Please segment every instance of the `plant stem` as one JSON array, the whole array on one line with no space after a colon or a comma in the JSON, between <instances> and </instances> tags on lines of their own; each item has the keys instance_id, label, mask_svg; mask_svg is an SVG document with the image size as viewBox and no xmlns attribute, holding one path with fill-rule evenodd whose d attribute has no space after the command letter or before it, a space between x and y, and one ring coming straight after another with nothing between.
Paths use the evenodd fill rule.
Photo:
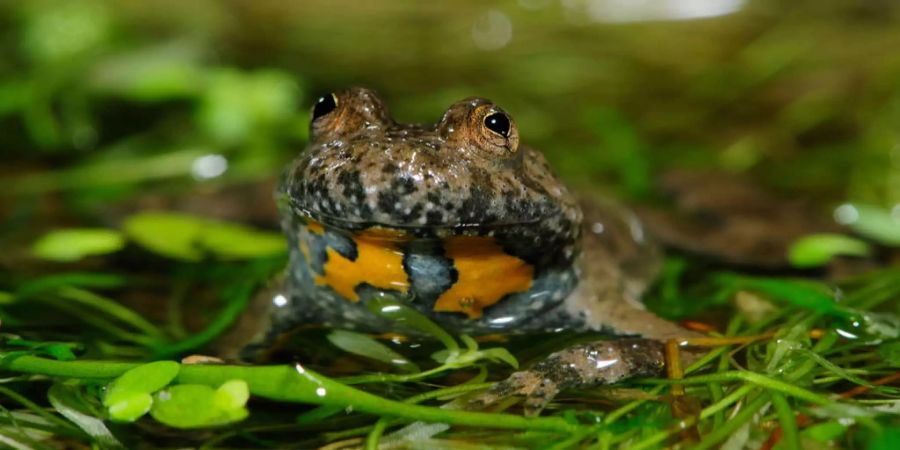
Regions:
<instances>
[{"instance_id":1,"label":"plant stem","mask_svg":"<svg viewBox=\"0 0 900 450\"><path fill-rule=\"evenodd\" d=\"M720 427L715 429L703 438L693 449L696 450L705 450L711 448L724 439L730 436L748 421L764 406L770 401L769 397L765 395L760 395L749 403L737 414Z\"/></svg>"},{"instance_id":2,"label":"plant stem","mask_svg":"<svg viewBox=\"0 0 900 450\"><path fill-rule=\"evenodd\" d=\"M307 403L325 405L344 405L357 411L385 416L393 416L412 420L504 429L521 429L551 431L561 433L572 433L581 427L558 417L542 417L534 418L505 414L447 410L439 408L407 404L382 398L342 384L297 365L253 366L206 365L182 365L176 382L186 384L199 384L218 386L229 380L242 379L248 383L251 393L257 396L278 401ZM12 371L50 376L99 380L109 380L141 364L135 363L93 361L58 361L31 356L23 356L2 361L0 368Z\"/></svg>"},{"instance_id":3,"label":"plant stem","mask_svg":"<svg viewBox=\"0 0 900 450\"><path fill-rule=\"evenodd\" d=\"M780 422L782 440L787 450L799 450L801 449L796 419L793 410L783 395L776 392L770 392L769 394Z\"/></svg>"},{"instance_id":4,"label":"plant stem","mask_svg":"<svg viewBox=\"0 0 900 450\"><path fill-rule=\"evenodd\" d=\"M697 376L678 380L645 380L653 383L666 384L682 383L683 384L695 384L715 382L734 381L743 381L751 383L820 405L833 403L834 401L826 397L788 383L755 373L743 371L732 371L706 375Z\"/></svg>"}]
</instances>

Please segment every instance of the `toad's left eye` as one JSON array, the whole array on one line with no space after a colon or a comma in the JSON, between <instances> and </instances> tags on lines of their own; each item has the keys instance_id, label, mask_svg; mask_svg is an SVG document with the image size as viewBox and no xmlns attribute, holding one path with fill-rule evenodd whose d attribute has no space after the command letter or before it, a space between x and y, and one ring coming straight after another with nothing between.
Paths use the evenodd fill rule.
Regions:
<instances>
[{"instance_id":1,"label":"toad's left eye","mask_svg":"<svg viewBox=\"0 0 900 450\"><path fill-rule=\"evenodd\" d=\"M315 120L335 110L337 106L337 102L336 98L334 94L327 94L320 97L314 106L312 116L312 120Z\"/></svg>"},{"instance_id":2,"label":"toad's left eye","mask_svg":"<svg viewBox=\"0 0 900 450\"><path fill-rule=\"evenodd\" d=\"M484 124L488 129L506 138L509 137L511 126L510 120L504 113L496 112L485 117Z\"/></svg>"}]
</instances>

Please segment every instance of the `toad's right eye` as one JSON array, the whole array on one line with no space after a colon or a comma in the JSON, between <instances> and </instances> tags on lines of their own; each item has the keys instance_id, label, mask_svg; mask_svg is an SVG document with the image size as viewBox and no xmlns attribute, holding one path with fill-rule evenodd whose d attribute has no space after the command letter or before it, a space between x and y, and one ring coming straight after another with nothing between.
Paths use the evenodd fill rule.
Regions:
<instances>
[{"instance_id":1,"label":"toad's right eye","mask_svg":"<svg viewBox=\"0 0 900 450\"><path fill-rule=\"evenodd\" d=\"M312 117L313 121L317 119L330 113L336 109L337 105L337 100L334 94L330 94L324 95L318 99L313 108Z\"/></svg>"}]
</instances>

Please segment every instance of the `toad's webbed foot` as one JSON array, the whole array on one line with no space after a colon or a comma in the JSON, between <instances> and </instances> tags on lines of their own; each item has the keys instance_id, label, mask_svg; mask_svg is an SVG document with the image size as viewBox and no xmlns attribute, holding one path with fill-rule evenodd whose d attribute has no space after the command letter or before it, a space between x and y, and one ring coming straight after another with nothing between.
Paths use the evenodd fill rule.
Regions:
<instances>
[{"instance_id":1,"label":"toad's webbed foot","mask_svg":"<svg viewBox=\"0 0 900 450\"><path fill-rule=\"evenodd\" d=\"M526 416L538 415L550 401L562 390L570 388L585 388L600 385L612 384L635 376L651 376L661 374L665 365L664 344L657 340L637 338L599 341L573 346L551 354L530 369L513 373L509 378L496 384L470 401L469 408L479 409L514 395L522 395L526 397L524 407Z\"/></svg>"}]
</instances>

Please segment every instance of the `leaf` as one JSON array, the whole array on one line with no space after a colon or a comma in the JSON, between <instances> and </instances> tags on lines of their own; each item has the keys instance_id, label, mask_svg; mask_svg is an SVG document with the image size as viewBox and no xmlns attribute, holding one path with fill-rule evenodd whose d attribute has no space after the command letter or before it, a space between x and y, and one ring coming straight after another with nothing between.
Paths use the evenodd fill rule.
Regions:
<instances>
[{"instance_id":1,"label":"leaf","mask_svg":"<svg viewBox=\"0 0 900 450\"><path fill-rule=\"evenodd\" d=\"M176 428L187 429L222 425L241 420L248 414L245 408L229 409L221 409L217 404L217 390L205 385L185 384L173 386L156 394L150 413L157 421ZM234 390L234 386L227 389ZM220 395L233 395L229 393Z\"/></svg>"},{"instance_id":2,"label":"leaf","mask_svg":"<svg viewBox=\"0 0 900 450\"><path fill-rule=\"evenodd\" d=\"M486 358L494 361L503 362L507 364L515 369L519 369L519 364L516 358L506 348L498 347L481 350L480 353Z\"/></svg>"},{"instance_id":3,"label":"leaf","mask_svg":"<svg viewBox=\"0 0 900 450\"><path fill-rule=\"evenodd\" d=\"M398 322L401 326L405 326L432 336L441 341L450 352L455 352L459 351L459 345L450 335L439 326L419 312L394 299L385 297L372 298L366 305L369 310L379 315Z\"/></svg>"},{"instance_id":4,"label":"leaf","mask_svg":"<svg viewBox=\"0 0 900 450\"><path fill-rule=\"evenodd\" d=\"M247 73L228 68L221 68L211 73L197 119L203 130L218 141L232 144L245 141L266 127L287 121L296 111L298 95L295 80L284 72L269 70Z\"/></svg>"},{"instance_id":5,"label":"leaf","mask_svg":"<svg viewBox=\"0 0 900 450\"><path fill-rule=\"evenodd\" d=\"M227 259L243 259L273 256L284 252L288 249L282 234L256 230L242 225L220 222L180 213L158 212L142 212L129 217L124 224L125 233L138 244L155 253L171 258L189 261L199 261L208 253Z\"/></svg>"},{"instance_id":6,"label":"leaf","mask_svg":"<svg viewBox=\"0 0 900 450\"><path fill-rule=\"evenodd\" d=\"M26 354L48 356L60 361L69 361L77 359L71 349L78 347L78 344L72 343L58 343L33 341L15 338L5 339L5 344L12 346L20 346L29 349L29 351L20 353ZM20 352L6 352L4 357L11 353L18 353Z\"/></svg>"},{"instance_id":7,"label":"leaf","mask_svg":"<svg viewBox=\"0 0 900 450\"><path fill-rule=\"evenodd\" d=\"M201 245L210 252L226 259L240 259L264 257L277 255L285 252L287 248L286 240L281 233L270 232L254 230L244 226L233 224L211 222L206 233L202 236Z\"/></svg>"},{"instance_id":8,"label":"leaf","mask_svg":"<svg viewBox=\"0 0 900 450\"><path fill-rule=\"evenodd\" d=\"M109 410L111 414L114 409L125 409L132 413L141 400L136 398L136 394L151 394L163 388L173 381L180 370L180 365L172 361L158 361L138 366L129 370L114 380L110 385L103 403ZM119 405L124 402L128 405ZM129 414L122 413L126 416Z\"/></svg>"},{"instance_id":9,"label":"leaf","mask_svg":"<svg viewBox=\"0 0 900 450\"><path fill-rule=\"evenodd\" d=\"M164 43L150 47L134 49L104 58L88 81L90 89L104 93L144 102L156 102L176 99L196 97L203 85L205 70L199 63L200 56L197 48L186 41Z\"/></svg>"},{"instance_id":10,"label":"leaf","mask_svg":"<svg viewBox=\"0 0 900 450\"><path fill-rule=\"evenodd\" d=\"M43 259L60 262L70 262L77 261L87 256L109 254L120 250L124 247L125 241L121 233L113 230L89 228L72 228L52 231L41 238L33 245L32 250L33 255Z\"/></svg>"},{"instance_id":11,"label":"leaf","mask_svg":"<svg viewBox=\"0 0 900 450\"><path fill-rule=\"evenodd\" d=\"M44 353L60 361L69 361L77 359L71 349L71 346L67 344L49 344L38 348Z\"/></svg>"},{"instance_id":12,"label":"leaf","mask_svg":"<svg viewBox=\"0 0 900 450\"><path fill-rule=\"evenodd\" d=\"M897 442L900 442L900 427L894 426L883 428L883 431L870 441L866 447L866 450L892 450L896 449Z\"/></svg>"},{"instance_id":13,"label":"leaf","mask_svg":"<svg viewBox=\"0 0 900 450\"><path fill-rule=\"evenodd\" d=\"M401 355L383 344L368 336L363 334L344 330L335 330L328 334L327 339L335 346L345 351L353 354L383 362L391 365L406 372L416 372L419 370L417 366Z\"/></svg>"},{"instance_id":14,"label":"leaf","mask_svg":"<svg viewBox=\"0 0 900 450\"><path fill-rule=\"evenodd\" d=\"M828 442L839 438L845 434L847 430L847 426L843 425L837 421L831 421L813 425L803 430L802 435L820 442Z\"/></svg>"},{"instance_id":15,"label":"leaf","mask_svg":"<svg viewBox=\"0 0 900 450\"><path fill-rule=\"evenodd\" d=\"M216 390L214 399L216 407L221 410L237 410L243 408L249 399L249 387L246 381L239 379L231 380L224 383Z\"/></svg>"},{"instance_id":16,"label":"leaf","mask_svg":"<svg viewBox=\"0 0 900 450\"><path fill-rule=\"evenodd\" d=\"M900 367L900 341L895 341L891 342L887 342L880 345L877 350L880 357L894 368Z\"/></svg>"},{"instance_id":17,"label":"leaf","mask_svg":"<svg viewBox=\"0 0 900 450\"><path fill-rule=\"evenodd\" d=\"M788 260L794 267L806 268L820 266L825 264L838 255L861 256L867 256L870 252L869 245L858 239L838 234L812 234L799 239L792 244L788 251Z\"/></svg>"},{"instance_id":18,"label":"leaf","mask_svg":"<svg viewBox=\"0 0 900 450\"><path fill-rule=\"evenodd\" d=\"M110 402L107 408L110 418L116 421L127 422L132 422L138 419L147 413L150 409L154 400L149 393L134 391L124 391L116 394Z\"/></svg>"},{"instance_id":19,"label":"leaf","mask_svg":"<svg viewBox=\"0 0 900 450\"><path fill-rule=\"evenodd\" d=\"M189 261L200 261L204 255L202 250L198 245L199 237L206 225L207 221L186 214L159 212L143 212L131 216L124 222L123 229L130 239L152 252L171 258Z\"/></svg>"},{"instance_id":20,"label":"leaf","mask_svg":"<svg viewBox=\"0 0 900 450\"><path fill-rule=\"evenodd\" d=\"M845 204L836 209L836 215L839 221L861 235L882 244L895 247L900 246L900 215L876 206L860 204Z\"/></svg>"},{"instance_id":21,"label":"leaf","mask_svg":"<svg viewBox=\"0 0 900 450\"><path fill-rule=\"evenodd\" d=\"M55 410L72 422L94 439L100 448L117 450L125 448L108 429L102 420L85 412L86 407L78 398L75 388L61 383L56 383L49 389L48 399Z\"/></svg>"},{"instance_id":22,"label":"leaf","mask_svg":"<svg viewBox=\"0 0 900 450\"><path fill-rule=\"evenodd\" d=\"M835 300L833 291L825 284L804 280L791 280L771 278L760 278L727 276L722 279L738 288L761 293L773 299L806 309L839 317L848 317L854 314L840 306Z\"/></svg>"},{"instance_id":23,"label":"leaf","mask_svg":"<svg viewBox=\"0 0 900 450\"><path fill-rule=\"evenodd\" d=\"M27 297L39 293L57 289L62 287L105 288L114 288L122 286L126 284L128 279L120 275L114 274L86 272L69 272L49 275L32 280L20 285L16 292L16 296Z\"/></svg>"}]
</instances>

